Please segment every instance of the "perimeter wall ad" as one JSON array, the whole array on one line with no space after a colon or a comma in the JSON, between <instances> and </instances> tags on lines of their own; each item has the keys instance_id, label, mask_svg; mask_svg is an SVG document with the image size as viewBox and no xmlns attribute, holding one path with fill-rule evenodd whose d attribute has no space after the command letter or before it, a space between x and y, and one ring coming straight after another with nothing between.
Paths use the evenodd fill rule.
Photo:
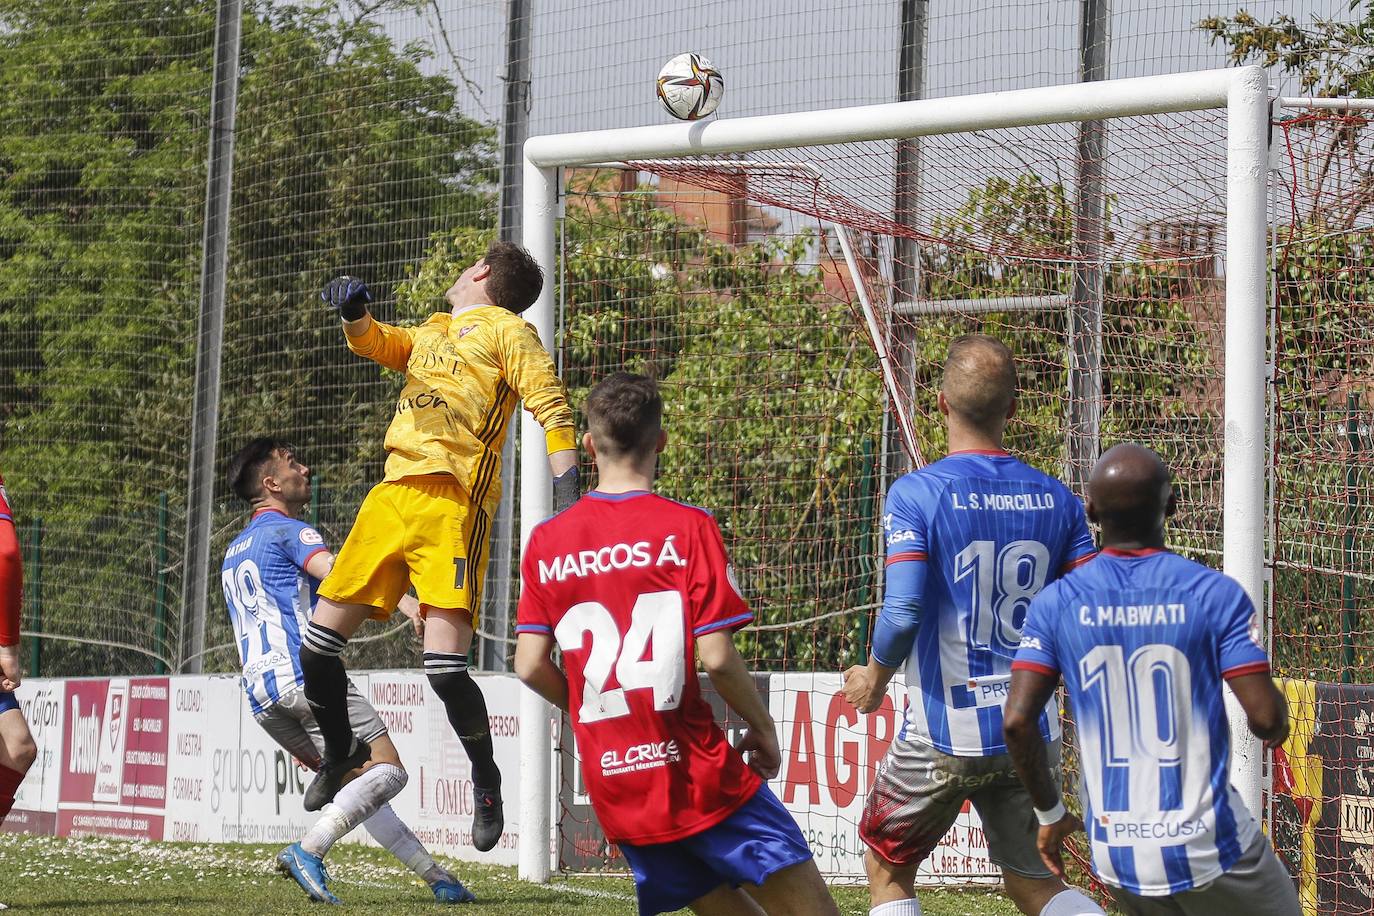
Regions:
<instances>
[{"instance_id":1,"label":"perimeter wall ad","mask_svg":"<svg viewBox=\"0 0 1374 916\"><path fill-rule=\"evenodd\" d=\"M96 835L155 840L286 844L300 838L315 817L302 808L302 796L313 774L275 744L253 720L234 675L24 681L18 696L40 752L3 829L64 836ZM838 674L758 675L757 680L779 725L784 767L771 787L797 818L825 873L857 879L864 875L857 823L876 766L899 727L905 691L894 686L880 712L861 717L840 697ZM431 850L465 860L515 866L519 841L519 698L522 687L510 676L482 675L477 678L486 696L497 761L503 771L507 825L499 845L486 854L471 848L471 786L469 761L449 727L443 708L419 671L355 673L353 680L384 719L411 779L391 805ZM551 720L562 755L555 814L560 826L559 865L579 871L626 867L601 834L584 791L570 733ZM996 881L976 814L966 811L922 870L925 882ZM740 732L703 677L705 693L734 739ZM349 841L372 843L364 830L355 830Z\"/></svg>"},{"instance_id":2,"label":"perimeter wall ad","mask_svg":"<svg viewBox=\"0 0 1374 916\"><path fill-rule=\"evenodd\" d=\"M274 743L253 720L233 675L25 681L18 694L38 747L38 759L23 783L4 830L67 836L96 835L158 840L286 844L299 838L315 817L302 808L302 796L313 775ZM1374 906L1374 687L1285 681L1294 734L1275 757L1273 806L1275 847L1299 880L1304 909L1311 914L1369 913ZM905 691L895 684L878 713L861 717L841 697L838 674L756 675L778 725L783 767L771 788L795 816L826 875L862 880L862 851L856 828L878 763L900 728ZM356 673L352 678L386 722L411 779L391 805L431 850L463 860L515 866L519 843L519 683L508 675L481 675L498 763L504 775L507 827L499 845L485 854L470 846L471 788L469 763L421 671ZM561 867L573 870L624 869L624 862L601 834L587 799L570 733L551 719L560 758L554 815L561 828L554 849ZM923 884L997 881L976 812L966 809L920 872ZM703 678L703 691L734 740L741 734ZM372 843L365 831L356 830L349 841Z\"/></svg>"}]
</instances>

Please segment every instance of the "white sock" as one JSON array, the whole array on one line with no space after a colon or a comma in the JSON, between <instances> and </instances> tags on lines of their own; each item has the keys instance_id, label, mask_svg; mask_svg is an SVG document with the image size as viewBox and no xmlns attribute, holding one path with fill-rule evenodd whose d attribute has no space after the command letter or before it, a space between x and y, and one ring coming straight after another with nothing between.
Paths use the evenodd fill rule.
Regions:
<instances>
[{"instance_id":1,"label":"white sock","mask_svg":"<svg viewBox=\"0 0 1374 916\"><path fill-rule=\"evenodd\" d=\"M314 824L300 842L307 852L323 857L335 843L360 823L370 818L382 806L401 791L409 780L406 772L398 766L384 763L373 766L339 790L333 801L323 808L320 819Z\"/></svg>"},{"instance_id":2,"label":"white sock","mask_svg":"<svg viewBox=\"0 0 1374 916\"><path fill-rule=\"evenodd\" d=\"M437 864L419 840L388 805L384 804L362 825L376 841L428 884L433 884L441 880L452 880L452 876Z\"/></svg>"},{"instance_id":3,"label":"white sock","mask_svg":"<svg viewBox=\"0 0 1374 916\"><path fill-rule=\"evenodd\" d=\"M918 900L914 898L886 902L870 909L870 916L922 916L922 910Z\"/></svg>"},{"instance_id":4,"label":"white sock","mask_svg":"<svg viewBox=\"0 0 1374 916\"><path fill-rule=\"evenodd\" d=\"M1056 895L1041 911L1040 916L1105 916L1105 911L1078 889L1070 887Z\"/></svg>"}]
</instances>

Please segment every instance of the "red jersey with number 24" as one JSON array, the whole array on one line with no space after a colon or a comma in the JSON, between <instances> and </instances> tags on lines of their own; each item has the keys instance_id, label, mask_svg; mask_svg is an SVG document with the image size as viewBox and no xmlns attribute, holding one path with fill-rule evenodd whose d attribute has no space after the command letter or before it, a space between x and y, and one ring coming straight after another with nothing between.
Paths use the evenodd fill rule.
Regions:
<instances>
[{"instance_id":1,"label":"red jersey with number 24","mask_svg":"<svg viewBox=\"0 0 1374 916\"><path fill-rule=\"evenodd\" d=\"M523 587L518 611L517 632L551 634L560 648L569 685L570 716L591 801L607 838L616 843L665 843L691 836L720 823L754 795L761 781L728 742L699 690L695 659L695 638L719 630L740 628L753 618L734 582L719 529L710 513L643 491L612 495L593 491L572 506L535 528L522 560Z\"/></svg>"}]
</instances>

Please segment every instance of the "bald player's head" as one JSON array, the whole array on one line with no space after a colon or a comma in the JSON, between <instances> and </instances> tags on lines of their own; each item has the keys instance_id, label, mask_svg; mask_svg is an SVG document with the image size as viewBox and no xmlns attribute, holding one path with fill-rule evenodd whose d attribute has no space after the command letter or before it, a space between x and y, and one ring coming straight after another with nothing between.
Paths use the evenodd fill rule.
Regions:
<instances>
[{"instance_id":1,"label":"bald player's head","mask_svg":"<svg viewBox=\"0 0 1374 916\"><path fill-rule=\"evenodd\" d=\"M1012 411L1017 391L1016 367L1010 349L999 340L990 336L978 334L961 336L951 342L944 366L941 393L952 415L981 431L999 434Z\"/></svg>"},{"instance_id":2,"label":"bald player's head","mask_svg":"<svg viewBox=\"0 0 1374 916\"><path fill-rule=\"evenodd\" d=\"M1176 504L1171 473L1161 458L1151 450L1132 442L1113 446L1100 457L1092 471L1087 487L1087 509L1089 517L1102 526L1104 546L1126 541L1152 541L1147 546L1162 546L1164 519L1173 514Z\"/></svg>"}]
</instances>

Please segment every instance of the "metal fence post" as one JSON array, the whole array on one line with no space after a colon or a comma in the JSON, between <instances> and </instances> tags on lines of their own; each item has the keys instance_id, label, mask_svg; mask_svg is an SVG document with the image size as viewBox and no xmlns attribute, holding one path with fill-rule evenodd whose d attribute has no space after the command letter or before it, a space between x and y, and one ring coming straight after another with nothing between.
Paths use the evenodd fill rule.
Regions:
<instances>
[{"instance_id":1,"label":"metal fence post","mask_svg":"<svg viewBox=\"0 0 1374 916\"><path fill-rule=\"evenodd\" d=\"M178 667L195 674L202 670L205 645L211 524L222 352L234 133L239 70L242 0L219 0L216 30L209 150L196 363L196 373L188 479L186 535L183 567L181 652Z\"/></svg>"}]
</instances>

